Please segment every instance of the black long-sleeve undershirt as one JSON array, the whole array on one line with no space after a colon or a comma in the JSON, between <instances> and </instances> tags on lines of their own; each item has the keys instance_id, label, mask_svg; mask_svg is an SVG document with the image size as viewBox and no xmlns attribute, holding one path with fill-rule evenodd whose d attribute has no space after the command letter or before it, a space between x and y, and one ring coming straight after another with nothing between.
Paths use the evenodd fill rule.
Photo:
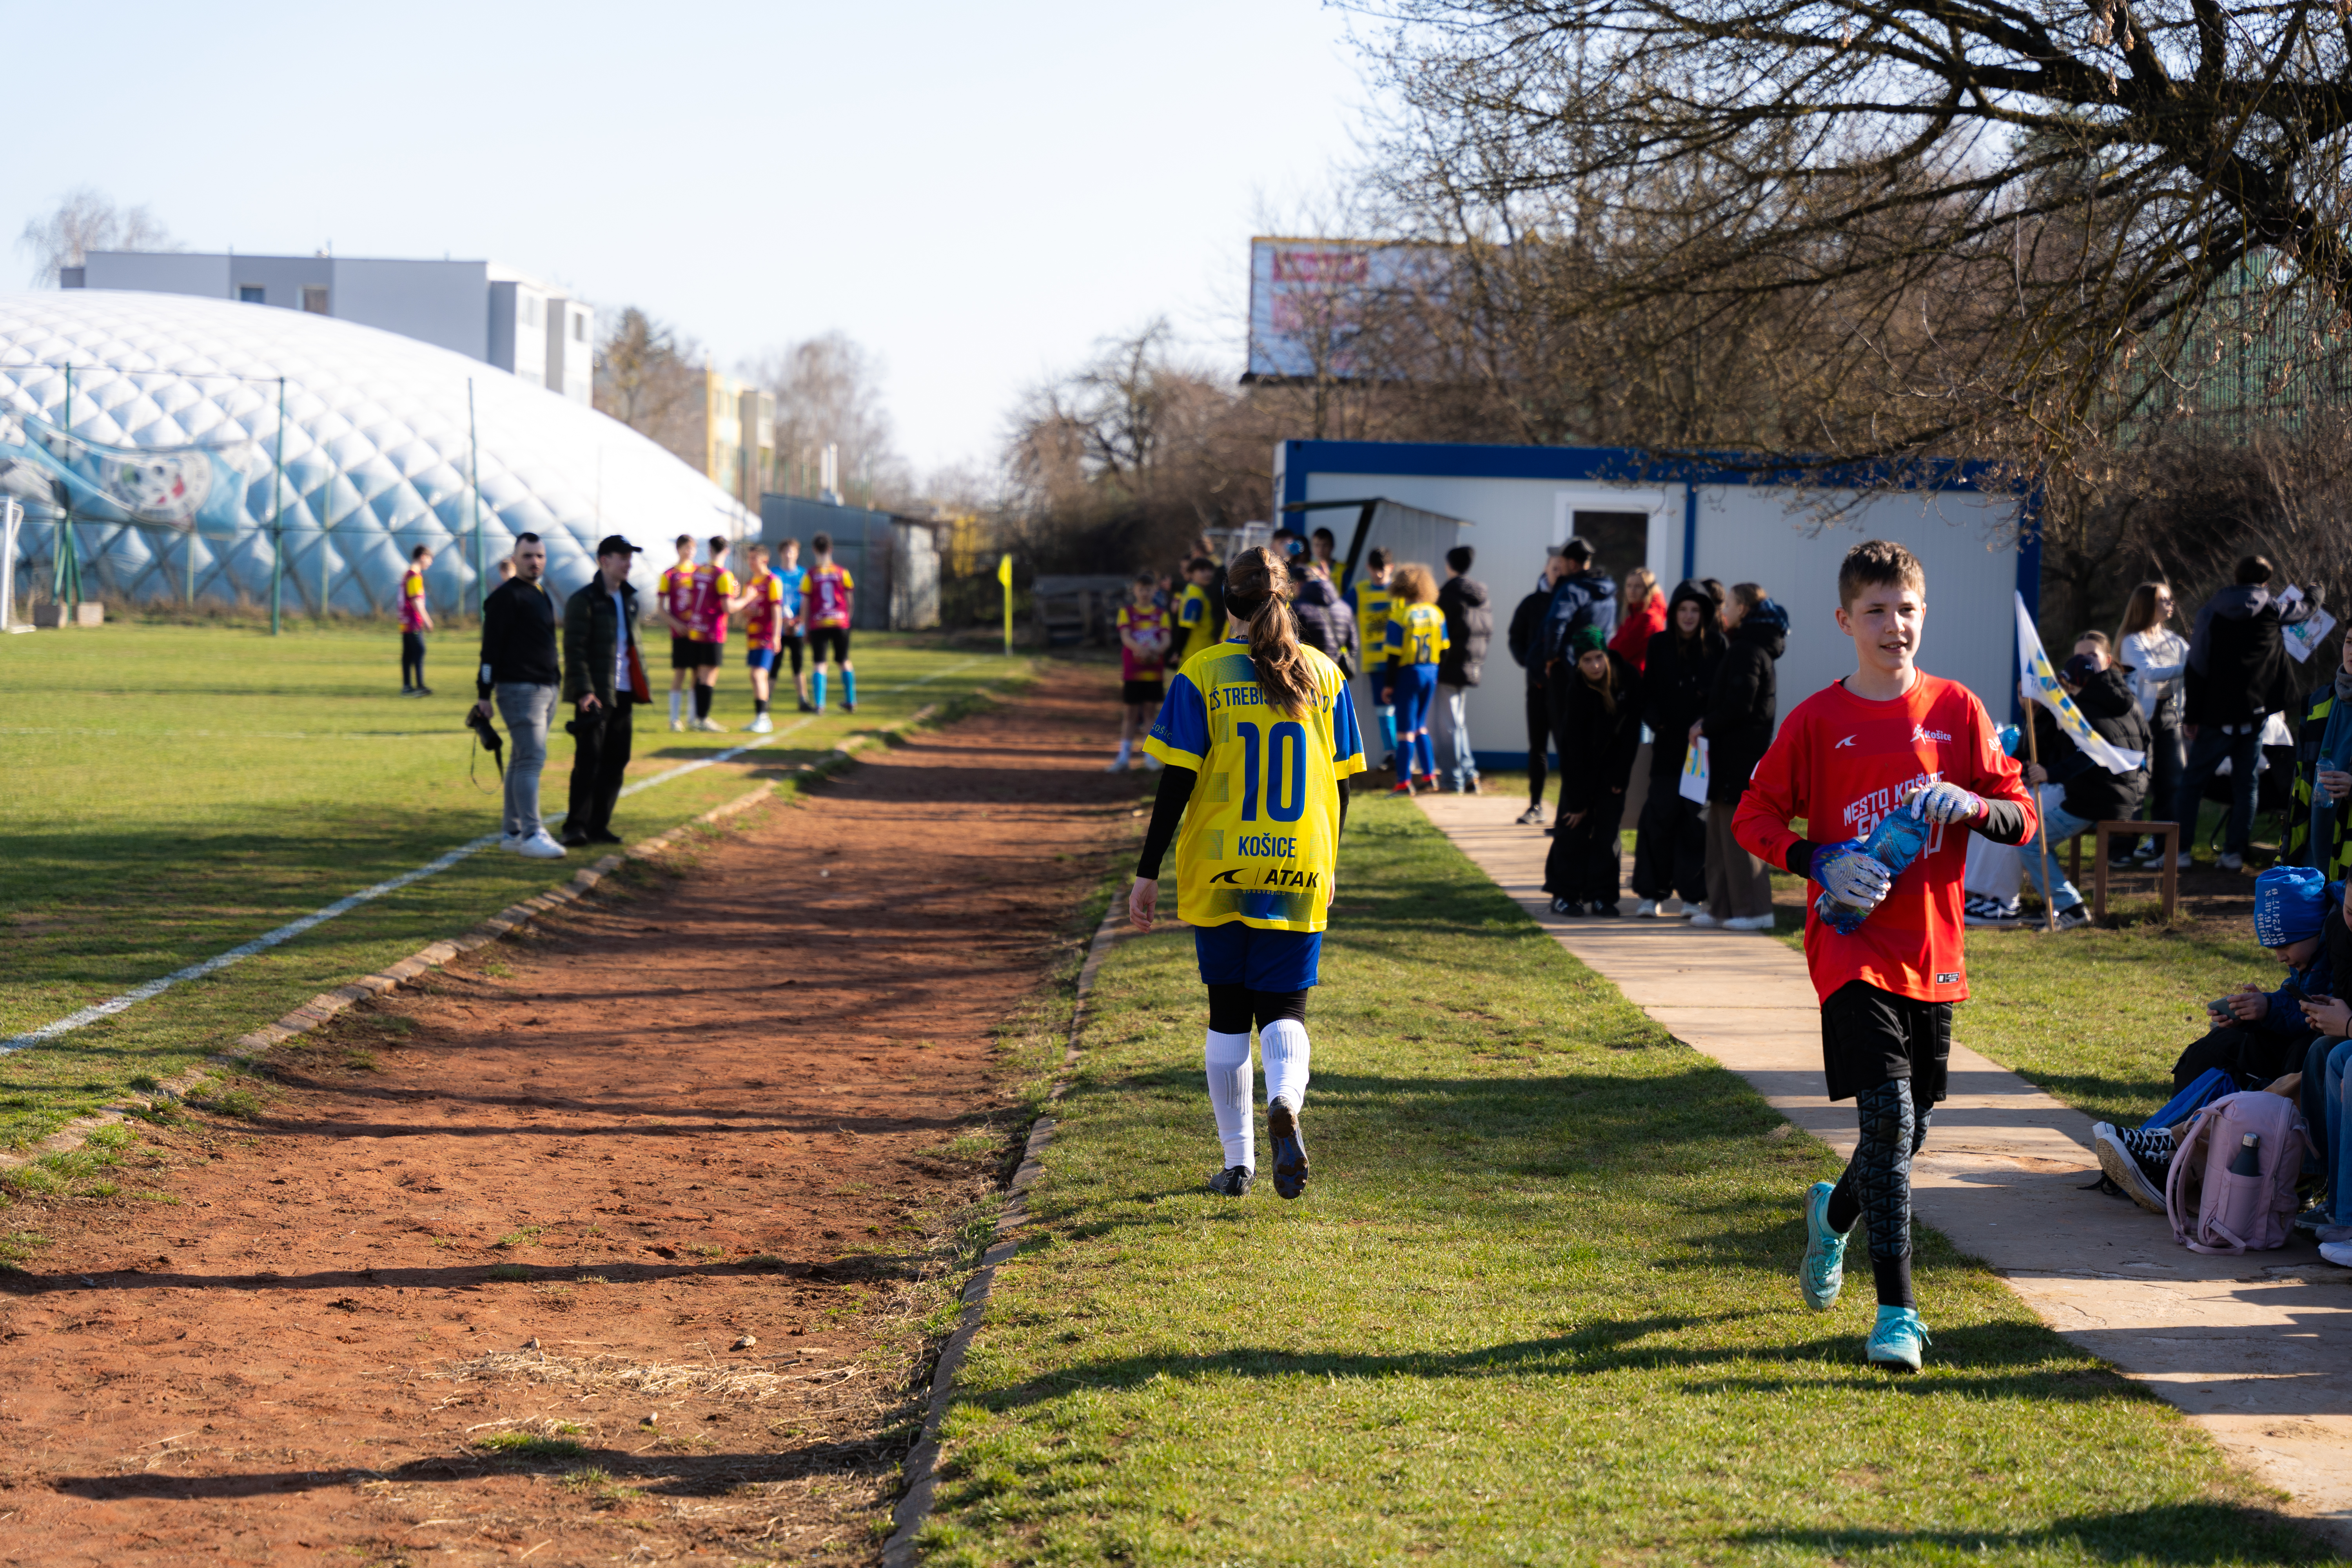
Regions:
<instances>
[{"instance_id":1,"label":"black long-sleeve undershirt","mask_svg":"<svg viewBox=\"0 0 2352 1568\"><path fill-rule=\"evenodd\" d=\"M1987 814L1969 822L1966 826L1996 843L2014 847L2027 838L2024 807L2017 802L1986 799ZM1808 838L1799 838L1790 847L1784 858L1784 868L1800 878L1810 878L1812 857L1821 845Z\"/></svg>"},{"instance_id":2,"label":"black long-sleeve undershirt","mask_svg":"<svg viewBox=\"0 0 2352 1568\"><path fill-rule=\"evenodd\" d=\"M1170 766L1163 768L1155 798L1153 813L1135 872L1137 878L1156 880L1160 875L1166 851L1174 839L1184 811L1198 781L1197 770ZM1339 784L1339 813L1340 832L1344 832L1350 792L1345 780Z\"/></svg>"}]
</instances>

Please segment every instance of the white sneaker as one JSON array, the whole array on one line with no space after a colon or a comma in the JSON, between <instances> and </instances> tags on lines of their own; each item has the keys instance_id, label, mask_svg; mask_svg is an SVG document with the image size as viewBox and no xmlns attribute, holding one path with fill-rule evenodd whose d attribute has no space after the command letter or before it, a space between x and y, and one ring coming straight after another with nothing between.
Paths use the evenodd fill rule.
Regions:
<instances>
[{"instance_id":1,"label":"white sneaker","mask_svg":"<svg viewBox=\"0 0 2352 1568\"><path fill-rule=\"evenodd\" d=\"M1658 906L1657 900L1651 899L1642 899L1637 901L1633 913L1634 918L1650 918L1656 914Z\"/></svg>"},{"instance_id":2,"label":"white sneaker","mask_svg":"<svg viewBox=\"0 0 2352 1568\"><path fill-rule=\"evenodd\" d=\"M2234 852L2225 852L2217 857L2216 864L2220 869L2234 872L2242 869L2243 864L2242 856Z\"/></svg>"},{"instance_id":3,"label":"white sneaker","mask_svg":"<svg viewBox=\"0 0 2352 1568\"><path fill-rule=\"evenodd\" d=\"M499 842L500 849L510 852L517 851L523 841L521 836L502 833Z\"/></svg>"},{"instance_id":4,"label":"white sneaker","mask_svg":"<svg viewBox=\"0 0 2352 1568\"><path fill-rule=\"evenodd\" d=\"M2323 1243L2318 1249L2322 1260L2341 1267L2352 1268L2352 1242Z\"/></svg>"},{"instance_id":5,"label":"white sneaker","mask_svg":"<svg viewBox=\"0 0 2352 1568\"><path fill-rule=\"evenodd\" d=\"M1695 906L1688 905L1678 900L1665 899L1658 901L1657 919L1673 919L1687 917Z\"/></svg>"},{"instance_id":6,"label":"white sneaker","mask_svg":"<svg viewBox=\"0 0 2352 1568\"><path fill-rule=\"evenodd\" d=\"M1699 929L1714 929L1723 924L1701 904L1690 906L1689 922L1692 927Z\"/></svg>"},{"instance_id":7,"label":"white sneaker","mask_svg":"<svg viewBox=\"0 0 2352 1568\"><path fill-rule=\"evenodd\" d=\"M2183 850L2177 855L2176 868L2184 871L2192 868L2192 857L2190 851Z\"/></svg>"},{"instance_id":8,"label":"white sneaker","mask_svg":"<svg viewBox=\"0 0 2352 1568\"><path fill-rule=\"evenodd\" d=\"M673 718L669 723L669 729L671 732L682 732L685 727L683 721Z\"/></svg>"},{"instance_id":9,"label":"white sneaker","mask_svg":"<svg viewBox=\"0 0 2352 1568\"><path fill-rule=\"evenodd\" d=\"M772 732L773 727L771 715L764 713L757 715L751 723L745 727L745 732L763 734Z\"/></svg>"},{"instance_id":10,"label":"white sneaker","mask_svg":"<svg viewBox=\"0 0 2352 1568\"><path fill-rule=\"evenodd\" d=\"M1769 931L1774 929L1776 918L1769 913L1755 916L1728 918L1720 922L1724 930L1743 931Z\"/></svg>"},{"instance_id":11,"label":"white sneaker","mask_svg":"<svg viewBox=\"0 0 2352 1568\"><path fill-rule=\"evenodd\" d=\"M696 728L705 732L720 733L725 732L726 727L715 719L705 718L698 721Z\"/></svg>"},{"instance_id":12,"label":"white sneaker","mask_svg":"<svg viewBox=\"0 0 2352 1568\"><path fill-rule=\"evenodd\" d=\"M566 858L566 850L542 830L517 843L515 852L526 858L537 859L555 859Z\"/></svg>"}]
</instances>

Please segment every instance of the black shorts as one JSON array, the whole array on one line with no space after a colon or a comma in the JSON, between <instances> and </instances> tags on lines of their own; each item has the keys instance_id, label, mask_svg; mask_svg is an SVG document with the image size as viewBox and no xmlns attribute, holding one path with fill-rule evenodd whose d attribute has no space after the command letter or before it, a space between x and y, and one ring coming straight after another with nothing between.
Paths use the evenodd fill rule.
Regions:
<instances>
[{"instance_id":1,"label":"black shorts","mask_svg":"<svg viewBox=\"0 0 2352 1568\"><path fill-rule=\"evenodd\" d=\"M835 657L845 667L850 658L850 628L836 626L812 627L807 635L811 658L815 668L822 668L826 661L828 643L836 650Z\"/></svg>"},{"instance_id":2,"label":"black shorts","mask_svg":"<svg viewBox=\"0 0 2352 1568\"><path fill-rule=\"evenodd\" d=\"M1832 1101L1848 1099L1896 1079L1910 1079L1913 1105L1923 1108L1946 1099L1953 1005L1905 998L1856 979L1842 986L1822 1004L1822 1045L1828 1096Z\"/></svg>"},{"instance_id":3,"label":"black shorts","mask_svg":"<svg viewBox=\"0 0 2352 1568\"><path fill-rule=\"evenodd\" d=\"M802 634L788 632L781 635L779 655L789 655L792 672L797 675L802 672L803 666L804 642Z\"/></svg>"},{"instance_id":4,"label":"black shorts","mask_svg":"<svg viewBox=\"0 0 2352 1568\"><path fill-rule=\"evenodd\" d=\"M1163 701L1165 694L1163 681L1155 679L1127 679L1122 682L1122 703L1129 705L1158 705Z\"/></svg>"},{"instance_id":5,"label":"black shorts","mask_svg":"<svg viewBox=\"0 0 2352 1568\"><path fill-rule=\"evenodd\" d=\"M720 662L722 645L672 636L671 665L674 669L690 669L717 667Z\"/></svg>"}]
</instances>

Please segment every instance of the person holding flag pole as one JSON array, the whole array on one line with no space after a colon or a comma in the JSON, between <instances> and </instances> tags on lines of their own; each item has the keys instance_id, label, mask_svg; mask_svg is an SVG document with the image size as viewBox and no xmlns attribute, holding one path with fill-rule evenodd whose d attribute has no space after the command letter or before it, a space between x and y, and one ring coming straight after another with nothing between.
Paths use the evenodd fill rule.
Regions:
<instances>
[{"instance_id":1,"label":"person holding flag pole","mask_svg":"<svg viewBox=\"0 0 2352 1568\"><path fill-rule=\"evenodd\" d=\"M2105 634L2088 631L2076 640L2073 656L2063 668L2053 668L2020 594L2015 598L2021 696L2029 706L2027 783L2035 788L2040 837L2039 854L2026 857L2023 870L2043 896L2045 931L2088 926L2091 918L2079 891L2054 868L2051 844L2062 844L2101 821L2130 818L2147 790L2148 724L2123 672L2112 664ZM2052 739L2046 765L2040 736L2046 726Z\"/></svg>"}]
</instances>

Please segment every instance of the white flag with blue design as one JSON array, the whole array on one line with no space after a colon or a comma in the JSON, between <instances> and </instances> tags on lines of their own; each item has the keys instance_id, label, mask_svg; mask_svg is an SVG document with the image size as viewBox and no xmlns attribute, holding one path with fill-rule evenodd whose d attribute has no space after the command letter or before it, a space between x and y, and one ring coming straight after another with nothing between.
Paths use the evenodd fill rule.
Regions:
<instances>
[{"instance_id":1,"label":"white flag with blue design","mask_svg":"<svg viewBox=\"0 0 2352 1568\"><path fill-rule=\"evenodd\" d=\"M2014 595L2020 667L2027 693L2053 714L2080 751L2114 774L2126 774L2145 765L2146 752L2117 747L2097 734L2075 702L2061 684L2040 638L2021 592Z\"/></svg>"}]
</instances>

